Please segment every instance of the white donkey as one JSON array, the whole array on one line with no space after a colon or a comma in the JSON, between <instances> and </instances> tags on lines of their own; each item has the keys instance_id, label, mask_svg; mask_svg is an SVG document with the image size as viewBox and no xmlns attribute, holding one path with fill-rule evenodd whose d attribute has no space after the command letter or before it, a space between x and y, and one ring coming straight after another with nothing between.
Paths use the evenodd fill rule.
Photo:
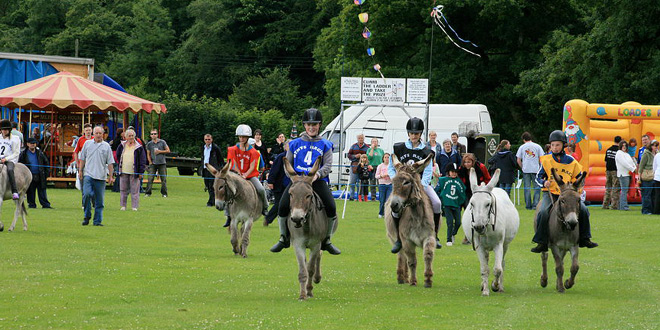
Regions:
<instances>
[{"instance_id":1,"label":"white donkey","mask_svg":"<svg viewBox=\"0 0 660 330\"><path fill-rule=\"evenodd\" d=\"M470 171L470 183L473 194L465 211L462 218L462 225L466 236L476 251L480 262L482 282L481 288L483 296L489 296L488 280L489 276L489 251L493 251L495 257L493 272L495 277L492 283L493 292L504 292L503 281L504 259L510 242L514 239L519 227L519 214L506 192L502 189L496 187L501 170L497 169L488 185L476 186L477 177L473 167Z\"/></svg>"},{"instance_id":2,"label":"white donkey","mask_svg":"<svg viewBox=\"0 0 660 330\"><path fill-rule=\"evenodd\" d=\"M32 181L32 175L29 169L23 163L16 163L14 167L14 172L16 185L19 195L19 199L15 201L16 207L12 223L8 230L13 232L19 215L22 219L23 223L23 230L27 230L28 227L26 217L27 212L25 208L24 202L26 198L26 192ZM3 164L0 168L0 211L4 200L12 200L12 193L6 168ZM0 220L0 231L4 231L4 225Z\"/></svg>"}]
</instances>

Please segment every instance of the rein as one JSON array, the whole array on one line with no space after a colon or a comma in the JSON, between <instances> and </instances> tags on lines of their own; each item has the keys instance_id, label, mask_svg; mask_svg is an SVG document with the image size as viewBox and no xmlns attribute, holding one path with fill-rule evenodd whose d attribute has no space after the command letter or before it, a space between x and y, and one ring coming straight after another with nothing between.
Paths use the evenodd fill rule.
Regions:
<instances>
[{"instance_id":1,"label":"rein","mask_svg":"<svg viewBox=\"0 0 660 330\"><path fill-rule=\"evenodd\" d=\"M492 202L489 208L488 215L489 219L490 220L486 222L486 227L490 221L491 214L493 218L492 228L494 232L497 218L496 197L491 193L493 192L485 191L473 191L473 195L477 193L484 193L488 194L491 198ZM474 235L474 213L472 210L471 214L472 220L471 218L472 244L473 251L477 251L476 250Z\"/></svg>"}]
</instances>

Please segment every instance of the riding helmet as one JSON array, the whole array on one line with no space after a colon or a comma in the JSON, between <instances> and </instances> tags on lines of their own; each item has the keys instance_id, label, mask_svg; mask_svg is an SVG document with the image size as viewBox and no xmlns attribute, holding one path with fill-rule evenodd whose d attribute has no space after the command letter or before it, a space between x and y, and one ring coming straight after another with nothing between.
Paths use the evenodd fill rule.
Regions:
<instances>
[{"instance_id":1,"label":"riding helmet","mask_svg":"<svg viewBox=\"0 0 660 330\"><path fill-rule=\"evenodd\" d=\"M445 167L445 173L449 173L447 172L452 171L458 173L458 165L457 167L456 163L450 162Z\"/></svg>"},{"instance_id":2,"label":"riding helmet","mask_svg":"<svg viewBox=\"0 0 660 330\"><path fill-rule=\"evenodd\" d=\"M0 121L0 129L7 129L11 130L12 128L11 122L8 120L6 119L4 119Z\"/></svg>"},{"instance_id":3,"label":"riding helmet","mask_svg":"<svg viewBox=\"0 0 660 330\"><path fill-rule=\"evenodd\" d=\"M249 125L241 124L236 128L236 136L245 136L249 137L252 136L252 131Z\"/></svg>"},{"instance_id":4,"label":"riding helmet","mask_svg":"<svg viewBox=\"0 0 660 330\"><path fill-rule=\"evenodd\" d=\"M566 136L564 132L560 130L554 130L554 131L550 133L549 140L549 142L558 141L562 141L565 145L567 142Z\"/></svg>"},{"instance_id":5,"label":"riding helmet","mask_svg":"<svg viewBox=\"0 0 660 330\"><path fill-rule=\"evenodd\" d=\"M322 115L320 111L318 109L314 108L310 108L306 110L305 111L302 118L303 125L304 124L312 124L321 123L322 121Z\"/></svg>"},{"instance_id":6,"label":"riding helmet","mask_svg":"<svg viewBox=\"0 0 660 330\"><path fill-rule=\"evenodd\" d=\"M422 119L415 117L409 119L406 125L406 128L408 133L422 133L424 129L424 123Z\"/></svg>"}]
</instances>

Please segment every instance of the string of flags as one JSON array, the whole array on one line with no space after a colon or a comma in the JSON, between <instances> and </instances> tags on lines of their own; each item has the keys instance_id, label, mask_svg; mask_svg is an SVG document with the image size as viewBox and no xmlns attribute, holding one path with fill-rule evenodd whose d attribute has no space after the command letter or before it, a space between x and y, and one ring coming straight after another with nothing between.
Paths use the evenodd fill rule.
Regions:
<instances>
[{"instance_id":1,"label":"string of flags","mask_svg":"<svg viewBox=\"0 0 660 330\"><path fill-rule=\"evenodd\" d=\"M376 63L375 56L376 52L374 47L371 47L370 41L372 36L372 32L368 29L369 15L367 12L362 12L362 6L366 0L353 0L354 4L360 7L361 12L358 16L360 22L364 25L363 27L362 36L365 40L367 44L366 52L368 56L372 59L373 63L373 69L378 72L384 80L384 76L381 70L380 64Z\"/></svg>"},{"instance_id":2,"label":"string of flags","mask_svg":"<svg viewBox=\"0 0 660 330\"><path fill-rule=\"evenodd\" d=\"M456 39L463 43L467 47L471 46L476 48L480 47L469 40L464 39L460 37L456 31L452 28L442 11L444 7L442 4L437 6L433 7L431 14L436 25L438 25L445 34L450 41L457 47L466 52L477 57L481 57L482 56L459 45L450 35L447 30L451 31Z\"/></svg>"}]
</instances>

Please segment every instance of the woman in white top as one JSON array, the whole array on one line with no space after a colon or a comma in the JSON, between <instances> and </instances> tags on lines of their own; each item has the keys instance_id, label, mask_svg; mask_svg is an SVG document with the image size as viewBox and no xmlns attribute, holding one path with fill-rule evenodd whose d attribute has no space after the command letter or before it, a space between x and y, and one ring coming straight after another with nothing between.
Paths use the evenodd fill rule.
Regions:
<instances>
[{"instance_id":1,"label":"woman in white top","mask_svg":"<svg viewBox=\"0 0 660 330\"><path fill-rule=\"evenodd\" d=\"M651 144L652 146L655 145L656 154L655 154L653 162L654 179L653 182L653 207L652 214L660 214L660 148L659 150L660 144L655 139Z\"/></svg>"},{"instance_id":2,"label":"woman in white top","mask_svg":"<svg viewBox=\"0 0 660 330\"><path fill-rule=\"evenodd\" d=\"M621 189L619 205L619 210L629 211L627 199L627 195L630 183L630 172L634 172L636 169L636 163L628 153L628 143L625 141L621 141L619 144L619 150L616 152L615 159L617 170L617 177L618 177Z\"/></svg>"},{"instance_id":3,"label":"woman in white top","mask_svg":"<svg viewBox=\"0 0 660 330\"><path fill-rule=\"evenodd\" d=\"M14 175L14 164L17 163L20 153L20 141L18 137L11 134L12 128L11 122L5 119L0 121L0 164L4 164L7 169L8 177L12 191L12 197L15 201L19 198Z\"/></svg>"}]
</instances>

